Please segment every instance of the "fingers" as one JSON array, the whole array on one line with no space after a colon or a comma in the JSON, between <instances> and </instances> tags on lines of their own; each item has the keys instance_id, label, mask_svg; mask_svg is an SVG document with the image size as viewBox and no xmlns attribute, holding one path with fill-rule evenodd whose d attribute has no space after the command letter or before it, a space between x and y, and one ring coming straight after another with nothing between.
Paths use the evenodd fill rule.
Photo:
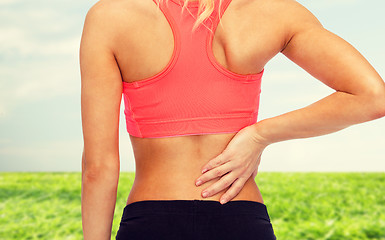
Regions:
<instances>
[{"instance_id":1,"label":"fingers","mask_svg":"<svg viewBox=\"0 0 385 240\"><path fill-rule=\"evenodd\" d=\"M210 180L221 176L227 173L233 169L234 168L230 162L227 162L227 163L212 169L207 171L196 180L196 186L198 186Z\"/></svg>"},{"instance_id":2,"label":"fingers","mask_svg":"<svg viewBox=\"0 0 385 240\"><path fill-rule=\"evenodd\" d=\"M218 156L211 160L205 165L203 166L202 170L202 174L208 171L229 161L231 161L230 160L228 156L226 156L225 152L220 153Z\"/></svg>"},{"instance_id":3,"label":"fingers","mask_svg":"<svg viewBox=\"0 0 385 240\"><path fill-rule=\"evenodd\" d=\"M231 172L225 175L209 187L202 192L202 197L209 197L214 195L223 190L232 184L236 178L234 172Z\"/></svg>"},{"instance_id":4,"label":"fingers","mask_svg":"<svg viewBox=\"0 0 385 240\"><path fill-rule=\"evenodd\" d=\"M239 192L240 192L244 185L247 180L246 178L241 177L239 178L238 178L234 181L229 189L224 193L220 199L220 203L223 204L224 204L232 199L236 196L237 196Z\"/></svg>"}]
</instances>

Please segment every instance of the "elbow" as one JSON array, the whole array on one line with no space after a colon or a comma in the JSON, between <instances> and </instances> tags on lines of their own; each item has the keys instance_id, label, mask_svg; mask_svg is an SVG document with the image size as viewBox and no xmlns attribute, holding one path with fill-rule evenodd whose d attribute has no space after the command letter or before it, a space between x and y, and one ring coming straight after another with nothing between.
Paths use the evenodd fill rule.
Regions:
<instances>
[{"instance_id":1,"label":"elbow","mask_svg":"<svg viewBox=\"0 0 385 240\"><path fill-rule=\"evenodd\" d=\"M119 178L119 173L120 169L119 164L100 164L96 163L102 161L95 161L90 163L84 159L84 162L82 170L82 174L84 181L91 182L109 182L109 183L113 182L117 182ZM105 161L102 162L111 162L104 159Z\"/></svg>"},{"instance_id":2,"label":"elbow","mask_svg":"<svg viewBox=\"0 0 385 240\"><path fill-rule=\"evenodd\" d=\"M83 171L83 180L87 182L106 182L110 183L113 182L117 182L119 177L119 171L106 169L107 168L90 168L92 169L87 169Z\"/></svg>"},{"instance_id":3,"label":"elbow","mask_svg":"<svg viewBox=\"0 0 385 240\"><path fill-rule=\"evenodd\" d=\"M384 117L385 115L385 101L384 99L381 103L381 105L378 109L374 114L374 119L378 119Z\"/></svg>"},{"instance_id":4,"label":"elbow","mask_svg":"<svg viewBox=\"0 0 385 240\"><path fill-rule=\"evenodd\" d=\"M385 116L385 86L384 89L384 90L374 92L376 93L371 94L370 101L368 105L369 107L370 105L370 116L372 120L381 118Z\"/></svg>"}]
</instances>

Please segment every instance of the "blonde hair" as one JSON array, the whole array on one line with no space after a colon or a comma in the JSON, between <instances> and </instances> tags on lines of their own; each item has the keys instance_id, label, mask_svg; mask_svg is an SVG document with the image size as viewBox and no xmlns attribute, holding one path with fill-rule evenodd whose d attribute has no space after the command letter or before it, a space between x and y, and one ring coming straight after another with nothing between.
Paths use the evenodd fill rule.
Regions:
<instances>
[{"instance_id":1,"label":"blonde hair","mask_svg":"<svg viewBox=\"0 0 385 240\"><path fill-rule=\"evenodd\" d=\"M207 27L204 23L211 15L214 10L215 6L215 0L195 0L199 2L198 12L198 16L193 26L192 31L194 31L198 28L200 24L204 25L207 28ZM194 17L193 15L187 7L188 0L184 0L184 3L182 9L182 14L186 8L190 14ZM156 0L158 3L158 8L160 3L166 1L166 5L171 0ZM218 12L220 11L223 0L217 0L219 1ZM218 19L219 17L222 14L218 14ZM212 29L208 29L213 33ZM218 23L221 23L220 19ZM176 0L179 1L183 1L181 0Z\"/></svg>"}]
</instances>

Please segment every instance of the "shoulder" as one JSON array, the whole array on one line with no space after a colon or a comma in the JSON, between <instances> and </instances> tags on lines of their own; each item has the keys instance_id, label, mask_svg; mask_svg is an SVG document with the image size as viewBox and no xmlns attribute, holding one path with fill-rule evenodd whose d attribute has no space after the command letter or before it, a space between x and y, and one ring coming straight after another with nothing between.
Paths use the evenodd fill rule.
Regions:
<instances>
[{"instance_id":1,"label":"shoulder","mask_svg":"<svg viewBox=\"0 0 385 240\"><path fill-rule=\"evenodd\" d=\"M256 13L259 11L263 14L267 22L272 22L272 25L280 28L284 32L282 32L285 39L285 46L295 34L305 31L309 29L318 29L323 28L322 24L312 12L304 6L295 0L252 0L255 4L255 9Z\"/></svg>"},{"instance_id":2,"label":"shoulder","mask_svg":"<svg viewBox=\"0 0 385 240\"><path fill-rule=\"evenodd\" d=\"M283 12L280 12L281 16L288 22L292 24L295 24L294 27L307 26L307 25L322 26L322 24L312 12L304 6L298 2L294 0L274 0L274 2L277 2L277 7Z\"/></svg>"},{"instance_id":3,"label":"shoulder","mask_svg":"<svg viewBox=\"0 0 385 240\"><path fill-rule=\"evenodd\" d=\"M259 12L267 17L272 17L271 20L274 21L280 21L281 23L285 22L289 24L295 24L299 25L308 24L316 24L320 25L321 24L313 13L308 9L304 6L298 2L294 0L251 0L254 10L257 15Z\"/></svg>"},{"instance_id":4,"label":"shoulder","mask_svg":"<svg viewBox=\"0 0 385 240\"><path fill-rule=\"evenodd\" d=\"M91 6L86 15L85 24L91 25L95 25L100 28L106 31L118 33L121 30L125 30L137 26L139 22L145 21L146 17L154 14L155 13L150 11L152 0L98 0L95 4Z\"/></svg>"},{"instance_id":5,"label":"shoulder","mask_svg":"<svg viewBox=\"0 0 385 240\"><path fill-rule=\"evenodd\" d=\"M91 7L88 11L86 15L86 21L101 25L104 23L105 25L110 24L112 23L106 21L110 20L115 20L121 15L122 15L125 10L130 10L128 2L133 2L133 1L111 0L99 0L93 5Z\"/></svg>"},{"instance_id":6,"label":"shoulder","mask_svg":"<svg viewBox=\"0 0 385 240\"><path fill-rule=\"evenodd\" d=\"M86 15L85 22L87 23L95 24L101 27L105 27L105 30L113 30L122 25L123 23L126 27L128 23L133 23L137 22L139 17L144 14L146 7L144 3L145 1L142 2L137 0L98 0L95 4L91 6Z\"/></svg>"},{"instance_id":7,"label":"shoulder","mask_svg":"<svg viewBox=\"0 0 385 240\"><path fill-rule=\"evenodd\" d=\"M304 6L298 2L294 0L233 0L235 12L239 13L243 17L252 16L252 19L256 20L260 23L271 24L277 24L284 25L288 27L299 27L310 24L322 26L322 25L315 15L308 9Z\"/></svg>"},{"instance_id":8,"label":"shoulder","mask_svg":"<svg viewBox=\"0 0 385 240\"><path fill-rule=\"evenodd\" d=\"M301 4L295 0L269 0L269 2L271 9L280 20L283 23L292 31L296 31L299 29L308 27L313 26L323 27L321 23L317 18L311 11Z\"/></svg>"},{"instance_id":9,"label":"shoulder","mask_svg":"<svg viewBox=\"0 0 385 240\"><path fill-rule=\"evenodd\" d=\"M83 33L83 37L91 38L100 43L104 42L103 43L112 47L114 41L119 38L119 34L123 26L127 27L130 26L130 22L134 22L135 18L133 13L135 12L134 7L137 1L135 0L99 0L93 5L88 10L84 20Z\"/></svg>"},{"instance_id":10,"label":"shoulder","mask_svg":"<svg viewBox=\"0 0 385 240\"><path fill-rule=\"evenodd\" d=\"M132 18L135 14L137 15L145 13L148 13L148 7L152 4L152 0L98 0L95 4L91 6L87 13L87 17L89 16L105 20L110 20L119 19L120 17L124 17L127 19Z\"/></svg>"}]
</instances>

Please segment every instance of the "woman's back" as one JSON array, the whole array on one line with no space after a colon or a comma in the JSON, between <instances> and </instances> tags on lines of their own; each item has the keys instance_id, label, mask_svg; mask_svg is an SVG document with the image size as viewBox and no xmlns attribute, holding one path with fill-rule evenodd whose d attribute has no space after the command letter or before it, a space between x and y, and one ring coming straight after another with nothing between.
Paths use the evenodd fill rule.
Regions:
<instances>
[{"instance_id":1,"label":"woman's back","mask_svg":"<svg viewBox=\"0 0 385 240\"><path fill-rule=\"evenodd\" d=\"M263 149L272 143L292 139L318 136L338 131L350 125L372 120L384 116L385 85L382 79L366 59L346 41L324 28L308 10L294 0L223 0L225 10L210 46L210 38L205 42L206 31L201 30L195 35L190 35L192 18L181 18L181 0L172 0L159 11L154 0L100 0L88 13L85 21L80 51L82 83L82 115L84 142L82 180L82 215L84 234L89 239L106 239L110 237L119 177L119 117L123 92L127 125L134 152L136 164L136 177L122 216L117 239L238 239L275 239L267 210L254 179ZM255 123L259 101L260 77L267 62L280 52L336 92L306 107ZM213 191L206 201L202 201L201 191L208 188ZM172 22L177 25L180 38L173 38ZM178 20L169 22L164 16L165 11ZM195 187L196 178L203 179L203 185ZM209 171L201 176L202 167L209 167ZM229 203L223 204L217 202L221 198ZM180 46L180 52L175 51L174 46ZM222 176L220 181L212 176Z\"/></svg>"},{"instance_id":2,"label":"woman's back","mask_svg":"<svg viewBox=\"0 0 385 240\"><path fill-rule=\"evenodd\" d=\"M136 172L135 181L129 196L127 203L152 199L210 199L219 201L220 197L228 188L215 195L203 198L202 191L217 181L219 177L211 180L197 187L194 182L201 174L201 169L207 162L221 153L236 133L225 133L223 134L206 134L159 138L142 138L130 136L134 152L136 164ZM239 74L256 74L262 71L267 62L285 47L287 32L286 22L277 16L277 12L284 7L283 3L269 3L265 1L232 0L221 18L223 28L219 24L215 32L212 45L213 54L218 63L229 71ZM106 11L112 11L115 16L112 25L116 34L110 38L114 41L112 47L121 73L123 81L131 83L154 76L165 68L172 57L174 46L172 30L165 16L158 8L153 0L131 0L127 1L110 1ZM247 200L263 202L262 197L252 177L246 183L239 194L231 200ZM171 0L168 4L177 4Z\"/></svg>"}]
</instances>

